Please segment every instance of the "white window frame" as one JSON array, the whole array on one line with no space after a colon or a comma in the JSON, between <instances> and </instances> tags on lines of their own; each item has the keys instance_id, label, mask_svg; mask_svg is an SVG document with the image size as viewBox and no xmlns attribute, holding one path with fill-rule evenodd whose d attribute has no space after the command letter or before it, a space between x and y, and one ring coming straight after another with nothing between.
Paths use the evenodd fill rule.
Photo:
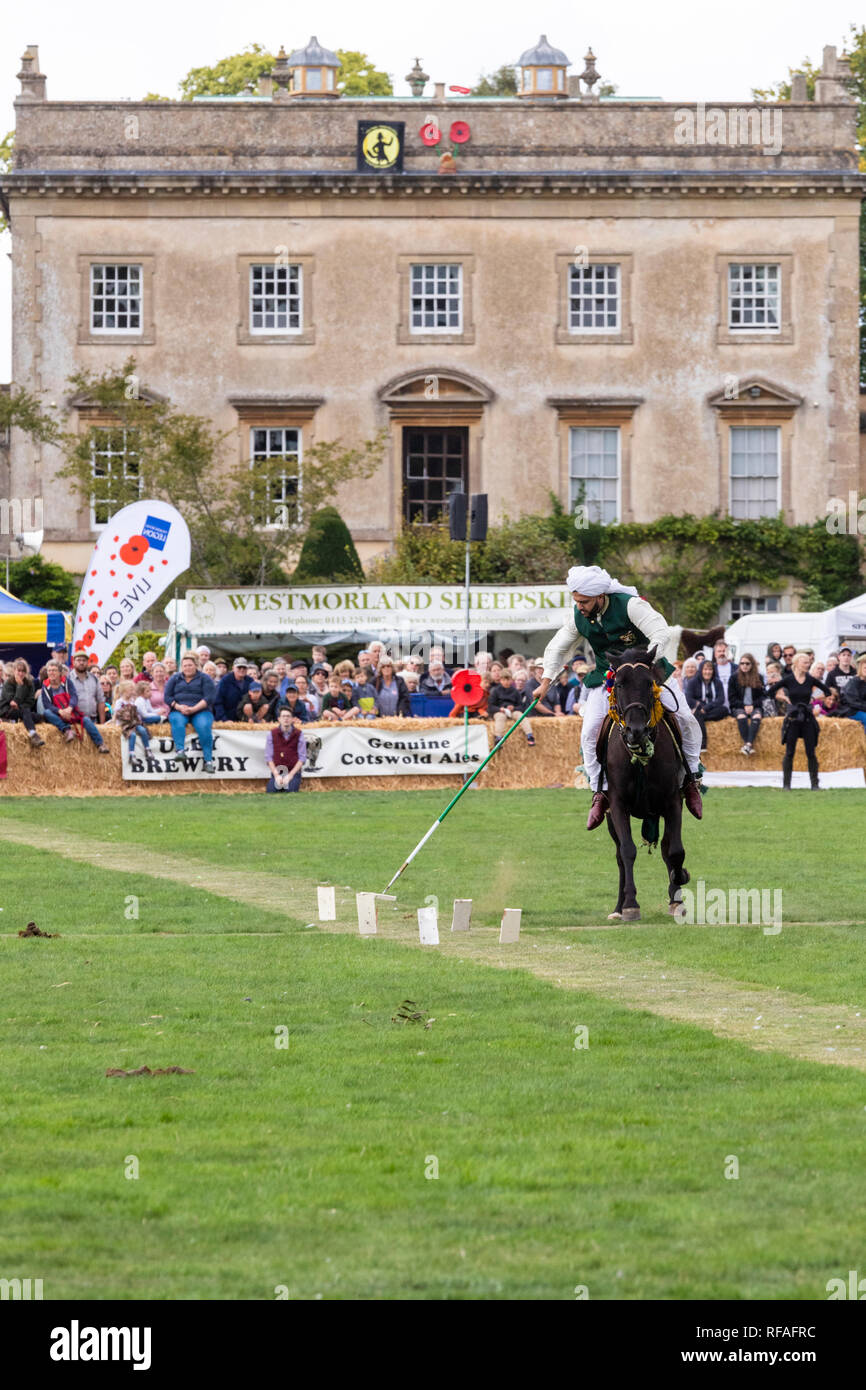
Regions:
<instances>
[{"instance_id":1,"label":"white window frame","mask_svg":"<svg viewBox=\"0 0 866 1390\"><path fill-rule=\"evenodd\" d=\"M783 456L782 449L782 431L778 425L731 425L729 431L729 447L728 470L729 475L728 502L728 513L733 520L753 520L768 516L776 516L782 509L781 493ZM746 430L759 430L763 433L771 432L775 434L776 442L776 494L775 505L772 511L762 511L756 517L749 514L748 509L741 515L734 511L734 482L750 478L765 478L773 475L761 474L733 474L734 442L739 433ZM747 509L749 498L745 498L745 504Z\"/></svg>"},{"instance_id":2,"label":"white window frame","mask_svg":"<svg viewBox=\"0 0 866 1390\"><path fill-rule=\"evenodd\" d=\"M304 332L303 280L303 265L297 262L275 263L261 261L249 263L249 334L255 337L294 336ZM258 296L265 304L270 299L276 307L276 301L284 296L278 294L276 284L277 271L286 271L286 315L289 319L294 311L293 298L297 298L297 326L254 326L254 301ZM264 288L258 295L254 285L257 271L273 273L273 289ZM296 271L297 294L292 291L291 271ZM276 318L278 310L274 306L273 313ZM269 311L261 309L263 316Z\"/></svg>"},{"instance_id":3,"label":"white window frame","mask_svg":"<svg viewBox=\"0 0 866 1390\"><path fill-rule=\"evenodd\" d=\"M144 268L140 262L101 262L97 261L90 264L89 295L89 311L90 333L95 336L99 335L141 337L144 331ZM138 286L137 302L139 324L135 327L97 327L94 321L96 313L96 282L98 273L102 274L104 287L105 275L108 271L114 272L115 276L121 271L126 271L127 285L131 284L132 278L129 272L135 272ZM127 292L126 299L127 307L126 312L130 313L129 306L132 296ZM103 290L102 298L106 297Z\"/></svg>"},{"instance_id":4,"label":"white window frame","mask_svg":"<svg viewBox=\"0 0 866 1390\"><path fill-rule=\"evenodd\" d=\"M126 460L131 456L138 457L137 451L131 450L128 446L128 437L135 432L121 425L99 425L94 427L91 436L91 475L95 485L101 480L95 470L97 452L95 448L97 431L107 434L122 432L124 439L124 447L122 452L109 452L108 459L124 459L123 472L125 480L137 476L139 497L142 493L142 481L139 470L138 474L127 472ZM117 502L110 498L98 498L95 491L90 494L89 510L91 531L101 531L108 525L110 518L103 522L96 520L96 505L108 505L113 511L117 509ZM111 466L101 477L111 477Z\"/></svg>"},{"instance_id":5,"label":"white window frame","mask_svg":"<svg viewBox=\"0 0 866 1390\"><path fill-rule=\"evenodd\" d=\"M757 596L738 594L732 597L730 602L731 612L731 622L742 616L750 614L773 613L781 613L780 604L781 600L779 595L761 595Z\"/></svg>"},{"instance_id":6,"label":"white window frame","mask_svg":"<svg viewBox=\"0 0 866 1390\"><path fill-rule=\"evenodd\" d=\"M622 332L622 270L619 262L599 262L584 266L569 265L567 295L568 330L571 334L613 335ZM594 314L593 302L598 296L592 292L592 284L597 270L604 270L602 294L605 302L604 316L608 313L607 305L609 297L610 272L614 271L615 291L616 324L599 327L594 325L587 326L574 322L574 298L578 301L578 315L588 310Z\"/></svg>"},{"instance_id":7,"label":"white window frame","mask_svg":"<svg viewBox=\"0 0 866 1390\"><path fill-rule=\"evenodd\" d=\"M728 263L727 272L728 279L727 288L728 321L727 331L732 334L756 334L776 335L781 332L782 300L782 267L779 262L765 261L733 261ZM767 293L768 277L765 273L763 310L766 314L773 307L776 317L776 325L733 323L735 300L744 298L742 270L750 270L755 278L759 271L774 272L775 292L772 307ZM757 300L757 292L753 291L750 297ZM744 312L740 303L740 313ZM756 311L753 303L752 312Z\"/></svg>"},{"instance_id":8,"label":"white window frame","mask_svg":"<svg viewBox=\"0 0 866 1390\"><path fill-rule=\"evenodd\" d=\"M618 524L622 517L622 431L619 426L581 424L568 426L568 444L567 453L569 497L568 498L569 512L573 511L577 501L575 495L580 483L592 481L590 478L582 479L572 472L573 458L573 444L578 431L588 433L596 431L613 433L616 437L616 492L615 517L606 521L602 517L590 518L596 520L601 520L603 524ZM592 499L587 496L587 505L592 509ZM598 480L604 481L603 473Z\"/></svg>"},{"instance_id":9,"label":"white window frame","mask_svg":"<svg viewBox=\"0 0 866 1390\"><path fill-rule=\"evenodd\" d=\"M250 425L249 443L249 467L252 472L256 463L255 432L262 431L269 435L272 430L279 430L284 435L291 430L297 436L297 475L284 472L280 475L283 483L291 477L297 477L297 490L294 496L297 513L295 521L286 523L290 527L302 525L302 495L303 473L302 468L303 446L303 431L301 426L289 425ZM270 517L273 509L288 504L289 499L286 495L284 486L281 500L268 499L266 516ZM256 524L256 530L274 530L281 529L281 522L267 520ZM270 449L270 439L265 454L258 456L266 458L286 457L285 438L283 450L273 453Z\"/></svg>"},{"instance_id":10,"label":"white window frame","mask_svg":"<svg viewBox=\"0 0 866 1390\"><path fill-rule=\"evenodd\" d=\"M436 335L456 336L463 333L464 311L464 280L462 263L455 261L442 262L428 261L420 261L409 264L409 334L421 336ZM442 326L416 325L414 319L416 311L414 301L417 297L422 300L421 316L430 311L425 308L426 302L444 298L446 302L446 312L450 314L451 302L456 298L459 323ZM426 272L422 278L422 288L420 294L415 294L415 271L427 272L428 267L436 272L433 278L434 289L429 294L426 287ZM453 280L451 272L456 271L457 295L447 292L440 294L436 288L440 277L439 272L445 272L443 278L447 287Z\"/></svg>"}]
</instances>

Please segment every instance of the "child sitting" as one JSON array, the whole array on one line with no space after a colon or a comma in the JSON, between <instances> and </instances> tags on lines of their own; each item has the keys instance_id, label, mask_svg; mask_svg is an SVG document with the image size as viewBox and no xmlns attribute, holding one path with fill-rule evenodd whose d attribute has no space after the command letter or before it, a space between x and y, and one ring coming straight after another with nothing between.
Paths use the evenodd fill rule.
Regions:
<instances>
[{"instance_id":1,"label":"child sitting","mask_svg":"<svg viewBox=\"0 0 866 1390\"><path fill-rule=\"evenodd\" d=\"M113 705L112 719L120 728L122 732L128 734L128 744L130 756L134 755L136 736L140 736L146 754L149 750L150 736L142 721L142 714L138 707L137 688L132 680L119 681L115 689L115 697Z\"/></svg>"},{"instance_id":2,"label":"child sitting","mask_svg":"<svg viewBox=\"0 0 866 1390\"><path fill-rule=\"evenodd\" d=\"M360 713L358 707L354 705L352 682L347 678L341 683L341 678L334 673L328 679L328 692L322 697L322 720L341 721L354 718Z\"/></svg>"}]
</instances>

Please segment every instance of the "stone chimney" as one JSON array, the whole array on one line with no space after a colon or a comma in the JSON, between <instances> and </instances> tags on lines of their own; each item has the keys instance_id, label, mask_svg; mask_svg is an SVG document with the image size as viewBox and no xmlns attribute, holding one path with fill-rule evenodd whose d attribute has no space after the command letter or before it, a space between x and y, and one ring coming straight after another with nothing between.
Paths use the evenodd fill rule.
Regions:
<instances>
[{"instance_id":1,"label":"stone chimney","mask_svg":"<svg viewBox=\"0 0 866 1390\"><path fill-rule=\"evenodd\" d=\"M25 101L46 101L46 76L40 72L39 67L38 45L28 45L21 59L21 69L17 75L21 84L21 90L18 100Z\"/></svg>"},{"instance_id":2,"label":"stone chimney","mask_svg":"<svg viewBox=\"0 0 866 1390\"><path fill-rule=\"evenodd\" d=\"M445 84L444 81L434 83L434 100L443 102L446 100L445 93Z\"/></svg>"},{"instance_id":3,"label":"stone chimney","mask_svg":"<svg viewBox=\"0 0 866 1390\"><path fill-rule=\"evenodd\" d=\"M815 78L815 102L823 104L856 103L856 99L844 83L850 75L847 54L839 61L835 46L824 46L821 73Z\"/></svg>"},{"instance_id":4,"label":"stone chimney","mask_svg":"<svg viewBox=\"0 0 866 1390\"><path fill-rule=\"evenodd\" d=\"M791 80L791 90L790 101L794 103L804 103L808 100L807 91L807 81L806 74L801 72L793 72Z\"/></svg>"}]
</instances>

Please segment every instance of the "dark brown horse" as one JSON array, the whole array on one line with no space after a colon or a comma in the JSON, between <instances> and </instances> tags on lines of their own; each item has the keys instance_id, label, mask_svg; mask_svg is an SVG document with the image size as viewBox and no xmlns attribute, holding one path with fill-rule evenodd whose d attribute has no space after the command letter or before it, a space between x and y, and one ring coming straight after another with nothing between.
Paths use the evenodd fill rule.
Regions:
<instances>
[{"instance_id":1,"label":"dark brown horse","mask_svg":"<svg viewBox=\"0 0 866 1390\"><path fill-rule=\"evenodd\" d=\"M650 848L658 841L659 821L664 820L661 851L669 876L669 911L673 914L681 896L680 888L690 877L683 866L685 853L682 841L682 796L680 788L681 760L672 732L664 718L659 720L653 686L664 682L664 669L654 664L656 649L632 648L612 661L616 716L608 734L605 757L608 788L607 826L616 846L620 891L611 919L640 920L634 880L634 863L637 852L631 829L631 817L642 819L643 838Z\"/></svg>"}]
</instances>

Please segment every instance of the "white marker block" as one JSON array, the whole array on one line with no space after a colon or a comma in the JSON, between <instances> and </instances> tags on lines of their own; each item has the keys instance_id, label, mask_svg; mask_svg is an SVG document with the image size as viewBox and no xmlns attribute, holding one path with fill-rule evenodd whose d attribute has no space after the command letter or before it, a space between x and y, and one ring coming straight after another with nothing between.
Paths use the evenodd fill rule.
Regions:
<instances>
[{"instance_id":1,"label":"white marker block","mask_svg":"<svg viewBox=\"0 0 866 1390\"><path fill-rule=\"evenodd\" d=\"M418 908L418 919L420 940L420 944L439 944L439 939L437 911L435 906Z\"/></svg>"},{"instance_id":2,"label":"white marker block","mask_svg":"<svg viewBox=\"0 0 866 1390\"><path fill-rule=\"evenodd\" d=\"M362 936L377 935L377 894L368 892L357 892L356 897L359 931Z\"/></svg>"},{"instance_id":3,"label":"white marker block","mask_svg":"<svg viewBox=\"0 0 866 1390\"><path fill-rule=\"evenodd\" d=\"M320 921L336 921L335 886L321 886L317 887L318 903L318 915Z\"/></svg>"},{"instance_id":4,"label":"white marker block","mask_svg":"<svg viewBox=\"0 0 866 1390\"><path fill-rule=\"evenodd\" d=\"M451 929L452 931L468 931L470 927L471 907L472 903L472 899L456 899L453 904L453 911Z\"/></svg>"},{"instance_id":5,"label":"white marker block","mask_svg":"<svg viewBox=\"0 0 866 1390\"><path fill-rule=\"evenodd\" d=\"M500 944L515 942L519 940L522 909L505 908L503 913L499 940Z\"/></svg>"}]
</instances>

